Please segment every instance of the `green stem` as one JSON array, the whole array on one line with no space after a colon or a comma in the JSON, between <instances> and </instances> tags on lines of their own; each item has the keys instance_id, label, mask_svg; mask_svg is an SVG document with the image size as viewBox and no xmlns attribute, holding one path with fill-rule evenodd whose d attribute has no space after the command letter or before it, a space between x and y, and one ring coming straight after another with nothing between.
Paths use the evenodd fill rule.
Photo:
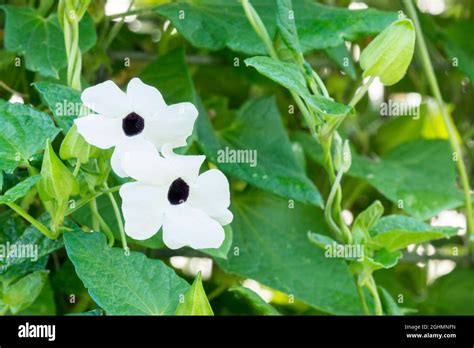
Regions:
<instances>
[{"instance_id":1,"label":"green stem","mask_svg":"<svg viewBox=\"0 0 474 348\"><path fill-rule=\"evenodd\" d=\"M273 59L278 59L278 56L273 46L273 43L260 17L248 0L242 0L242 5L248 19L254 30L261 39L265 45L268 53Z\"/></svg>"},{"instance_id":2,"label":"green stem","mask_svg":"<svg viewBox=\"0 0 474 348\"><path fill-rule=\"evenodd\" d=\"M380 297L378 293L376 284L374 279L372 275L370 275L369 281L367 285L367 287L371 293L372 296L374 300L375 311L375 315L383 315L382 305L381 302Z\"/></svg>"},{"instance_id":3,"label":"green stem","mask_svg":"<svg viewBox=\"0 0 474 348\"><path fill-rule=\"evenodd\" d=\"M456 135L456 127L450 117L444 103L429 55L426 44L418 17L412 1L408 0L403 0L404 5L414 24L417 36L417 47L419 51L423 68L427 77L430 88L434 96L441 111L442 118L448 133L450 145L457 156L456 164L464 193L468 236L474 234L474 217L473 217L471 192L466 168L463 157L463 152Z\"/></svg>"},{"instance_id":4,"label":"green stem","mask_svg":"<svg viewBox=\"0 0 474 348\"><path fill-rule=\"evenodd\" d=\"M101 230L105 233L108 239L108 244L111 248L113 246L115 239L112 232L110 228L103 219L99 212L97 206L96 201L95 199L90 202L91 211L94 219L93 224L95 219L100 227L100 231ZM99 230L99 227L93 227L94 230L97 231Z\"/></svg>"},{"instance_id":5,"label":"green stem","mask_svg":"<svg viewBox=\"0 0 474 348\"><path fill-rule=\"evenodd\" d=\"M7 207L8 206L36 228L48 238L51 239L56 239L58 235L49 230L47 227L30 215L24 210L21 207L14 203L6 203Z\"/></svg>"},{"instance_id":6,"label":"green stem","mask_svg":"<svg viewBox=\"0 0 474 348\"><path fill-rule=\"evenodd\" d=\"M121 237L123 249L127 252L129 249L127 244L125 231L119 206L118 205L112 192L108 192L107 195L112 205L119 229ZM108 191L109 189L107 185L107 184L104 184L104 186Z\"/></svg>"},{"instance_id":7,"label":"green stem","mask_svg":"<svg viewBox=\"0 0 474 348\"><path fill-rule=\"evenodd\" d=\"M356 93L353 97L349 104L350 106L354 107L366 93L371 84L374 80L375 78L374 76L370 76L366 83L364 83L360 89L358 89Z\"/></svg>"},{"instance_id":8,"label":"green stem","mask_svg":"<svg viewBox=\"0 0 474 348\"><path fill-rule=\"evenodd\" d=\"M356 280L356 282L357 290L360 301L362 305L363 310L366 315L371 315L371 313L368 307L363 290L363 287L358 284Z\"/></svg>"},{"instance_id":9,"label":"green stem","mask_svg":"<svg viewBox=\"0 0 474 348\"><path fill-rule=\"evenodd\" d=\"M65 216L67 216L73 213L87 204L92 200L97 198L104 194L111 193L118 191L122 185L118 185L103 191L97 192L90 196L81 198L77 203L76 201L75 207L68 210L65 214Z\"/></svg>"},{"instance_id":10,"label":"green stem","mask_svg":"<svg viewBox=\"0 0 474 348\"><path fill-rule=\"evenodd\" d=\"M92 229L95 231L99 231L100 227L99 226L99 219L96 217L99 215L98 212L97 204L95 199L94 199L89 202L90 212L91 210L92 224Z\"/></svg>"},{"instance_id":11,"label":"green stem","mask_svg":"<svg viewBox=\"0 0 474 348\"><path fill-rule=\"evenodd\" d=\"M73 176L76 177L77 177L78 174L80 170L81 166L81 161L78 159L76 162L75 167L73 172Z\"/></svg>"},{"instance_id":12,"label":"green stem","mask_svg":"<svg viewBox=\"0 0 474 348\"><path fill-rule=\"evenodd\" d=\"M103 47L104 51L106 51L117 35L119 33L125 22L124 19L126 17L121 17L121 20L115 23L109 33L109 34L106 39ZM136 0L132 0L129 5L127 12L129 12L133 6Z\"/></svg>"}]
</instances>

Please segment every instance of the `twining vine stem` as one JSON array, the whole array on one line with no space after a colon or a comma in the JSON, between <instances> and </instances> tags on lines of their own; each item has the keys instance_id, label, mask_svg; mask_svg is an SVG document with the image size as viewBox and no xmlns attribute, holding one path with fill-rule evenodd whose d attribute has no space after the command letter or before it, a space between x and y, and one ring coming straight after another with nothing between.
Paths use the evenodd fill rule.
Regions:
<instances>
[{"instance_id":1,"label":"twining vine stem","mask_svg":"<svg viewBox=\"0 0 474 348\"><path fill-rule=\"evenodd\" d=\"M313 138L321 144L324 155L323 166L328 175L331 186L331 191L325 211L325 216L328 223L338 239L346 243L351 243L352 237L350 230L343 220L341 212L342 190L340 183L344 172L340 171L336 176L334 169L332 149L333 136L337 128L344 118L331 130L322 136L316 131L316 112L307 106L305 102L295 92L289 91L299 108L305 120ZM264 44L270 57L277 60L280 60L267 31L260 17L248 0L242 0L242 5L245 13L251 25ZM296 61L301 68L303 73L308 81L308 76L313 80L308 82L312 92L330 98L329 94L323 82L317 73L311 68L311 74L306 73L308 68L304 61L303 57L299 56ZM375 280L370 275L367 286L374 299L375 309L375 315L382 315L382 307ZM374 78L370 77L366 84L361 87L352 101L350 105L355 106L360 99L364 96L368 89ZM357 288L361 303L365 314L371 314L366 303L363 291L363 286L356 281ZM314 88L315 83L320 89ZM333 214L337 220L337 224L334 220Z\"/></svg>"},{"instance_id":2,"label":"twining vine stem","mask_svg":"<svg viewBox=\"0 0 474 348\"><path fill-rule=\"evenodd\" d=\"M441 111L442 118L448 133L450 145L456 156L456 163L464 194L467 225L467 230L468 238L474 236L474 220L472 206L471 190L466 168L464 161L462 148L457 139L456 132L456 127L448 113L445 103L444 103L429 55L419 20L414 6L412 0L403 0L404 5L415 26L417 40L416 40L423 68L427 77L430 88L434 96ZM472 243L472 249L474 249L474 243Z\"/></svg>"}]
</instances>

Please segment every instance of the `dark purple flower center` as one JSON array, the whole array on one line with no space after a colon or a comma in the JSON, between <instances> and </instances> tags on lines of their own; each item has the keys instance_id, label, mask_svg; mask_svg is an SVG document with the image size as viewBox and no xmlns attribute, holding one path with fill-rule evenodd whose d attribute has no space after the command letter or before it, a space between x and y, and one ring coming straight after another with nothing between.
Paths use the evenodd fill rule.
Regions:
<instances>
[{"instance_id":1,"label":"dark purple flower center","mask_svg":"<svg viewBox=\"0 0 474 348\"><path fill-rule=\"evenodd\" d=\"M124 133L128 136L134 136L139 134L144 130L145 124L145 120L139 115L134 112L133 112L129 114L122 120L122 126Z\"/></svg>"},{"instance_id":2,"label":"dark purple flower center","mask_svg":"<svg viewBox=\"0 0 474 348\"><path fill-rule=\"evenodd\" d=\"M181 178L177 178L179 179L174 180L170 186L168 192L168 199L171 205L178 205L184 203L188 199L189 193L189 187L187 183L183 180Z\"/></svg>"}]
</instances>

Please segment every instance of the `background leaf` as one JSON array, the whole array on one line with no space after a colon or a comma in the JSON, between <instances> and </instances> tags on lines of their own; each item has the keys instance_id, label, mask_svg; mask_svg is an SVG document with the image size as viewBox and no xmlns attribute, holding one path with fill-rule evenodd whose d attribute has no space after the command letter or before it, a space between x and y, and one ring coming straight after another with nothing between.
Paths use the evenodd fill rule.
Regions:
<instances>
[{"instance_id":1,"label":"background leaf","mask_svg":"<svg viewBox=\"0 0 474 348\"><path fill-rule=\"evenodd\" d=\"M288 294L324 312L334 314L361 314L354 281L344 260L326 258L323 251L311 245L307 238L308 229L327 234L329 229L324 223L323 212L311 206L298 203L291 209L287 200L258 190L250 190L250 192L234 196L231 208L234 214L232 225L234 233L233 248L228 260L216 260L225 271L244 277L253 279L265 285Z\"/></svg>"},{"instance_id":2,"label":"background leaf","mask_svg":"<svg viewBox=\"0 0 474 348\"><path fill-rule=\"evenodd\" d=\"M47 18L43 18L34 8L8 5L2 5L0 8L4 10L6 14L5 33L5 48L9 51L24 55L25 59L26 69L33 71L38 72L44 76L59 78L59 70L66 67L67 63L63 33L59 25L58 19L56 14L52 14ZM91 17L86 13L79 25L79 46L83 54L96 43L96 36L95 25Z\"/></svg>"}]
</instances>

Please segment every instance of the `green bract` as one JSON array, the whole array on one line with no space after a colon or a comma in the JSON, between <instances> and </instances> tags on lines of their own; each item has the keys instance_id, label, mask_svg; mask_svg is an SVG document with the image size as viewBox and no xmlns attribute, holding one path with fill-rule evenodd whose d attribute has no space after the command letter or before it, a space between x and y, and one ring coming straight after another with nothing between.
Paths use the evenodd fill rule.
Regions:
<instances>
[{"instance_id":1,"label":"green bract","mask_svg":"<svg viewBox=\"0 0 474 348\"><path fill-rule=\"evenodd\" d=\"M203 316L208 315L214 315L203 287L202 282L201 272L199 272L196 277L192 285L185 294L182 300L178 305L176 312L177 315L198 315Z\"/></svg>"},{"instance_id":2,"label":"green bract","mask_svg":"<svg viewBox=\"0 0 474 348\"><path fill-rule=\"evenodd\" d=\"M41 172L41 178L39 182L38 190L41 198L44 201L54 200L60 202L67 201L69 197L78 193L78 186L76 180L70 171L61 161L57 156L54 151L49 140L48 139L45 151Z\"/></svg>"},{"instance_id":3,"label":"green bract","mask_svg":"<svg viewBox=\"0 0 474 348\"><path fill-rule=\"evenodd\" d=\"M360 64L364 72L363 77L373 76L377 76L384 85L389 86L394 84L403 78L412 59L415 45L415 30L412 21L408 19L400 19L389 26L372 41L362 52L360 58Z\"/></svg>"},{"instance_id":4,"label":"green bract","mask_svg":"<svg viewBox=\"0 0 474 348\"><path fill-rule=\"evenodd\" d=\"M82 136L77 132L77 128L74 124L69 130L61 145L59 154L62 159L77 159L83 164L88 162L90 158L95 156L98 150L97 148L93 146L86 142Z\"/></svg>"}]
</instances>

